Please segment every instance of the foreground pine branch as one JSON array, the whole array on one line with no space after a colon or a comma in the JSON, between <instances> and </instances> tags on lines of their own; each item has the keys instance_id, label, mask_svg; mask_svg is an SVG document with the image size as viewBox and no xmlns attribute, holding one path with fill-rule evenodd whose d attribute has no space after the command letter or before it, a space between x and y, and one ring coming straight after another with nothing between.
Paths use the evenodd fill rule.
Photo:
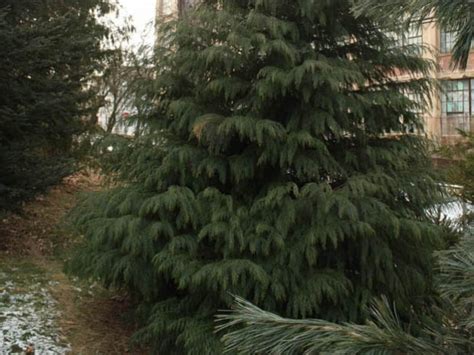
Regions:
<instances>
[{"instance_id":1,"label":"foreground pine branch","mask_svg":"<svg viewBox=\"0 0 474 355\"><path fill-rule=\"evenodd\" d=\"M219 324L216 328L218 332L228 330L232 330L222 337L226 353L253 354L313 354L327 351L333 353L349 354L366 353L381 354L399 352L422 353L429 353L433 354L442 353L443 349L430 340L417 338L406 332L402 327L396 313L385 298L372 306L371 311L374 320L364 325L348 324L350 323L338 324L317 319L309 320L302 320L286 319L265 311L236 296L234 310L228 313L217 316Z\"/></svg>"},{"instance_id":2,"label":"foreground pine branch","mask_svg":"<svg viewBox=\"0 0 474 355\"><path fill-rule=\"evenodd\" d=\"M370 310L372 319L363 325L345 323L338 324L316 319L295 320L283 318L259 308L239 297L235 297L235 305L232 311L218 314L216 331L225 333L222 337L226 353L253 354L315 354L321 352L348 354L465 354L474 351L474 240L472 230L454 249L439 253L439 288L444 298L440 319L443 323L434 329L426 324L420 324L423 329L418 337L410 334L410 330L402 326L397 314L386 299L374 302Z\"/></svg>"}]
</instances>

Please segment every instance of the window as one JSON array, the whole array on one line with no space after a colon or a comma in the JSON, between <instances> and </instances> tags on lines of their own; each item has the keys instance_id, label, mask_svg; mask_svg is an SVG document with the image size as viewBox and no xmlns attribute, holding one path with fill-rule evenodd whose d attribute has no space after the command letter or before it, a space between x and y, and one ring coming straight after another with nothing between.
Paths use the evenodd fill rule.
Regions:
<instances>
[{"instance_id":1,"label":"window","mask_svg":"<svg viewBox=\"0 0 474 355\"><path fill-rule=\"evenodd\" d=\"M418 25L410 25L410 26L404 37L404 43L402 44L409 45L414 45L421 46L423 43L422 34L422 30L420 26Z\"/></svg>"},{"instance_id":2,"label":"window","mask_svg":"<svg viewBox=\"0 0 474 355\"><path fill-rule=\"evenodd\" d=\"M459 136L459 130L468 131L472 131L472 122L471 117L474 113L474 79L463 79L461 80L456 80L444 81L442 85L441 101L442 105L441 128L441 136Z\"/></svg>"},{"instance_id":3,"label":"window","mask_svg":"<svg viewBox=\"0 0 474 355\"><path fill-rule=\"evenodd\" d=\"M414 107L412 107L411 112L412 112L418 115L422 115L423 113L423 108L424 102L420 94L415 93L408 91L404 95L414 103Z\"/></svg>"},{"instance_id":4,"label":"window","mask_svg":"<svg viewBox=\"0 0 474 355\"><path fill-rule=\"evenodd\" d=\"M473 93L474 85L474 79L469 80L457 80L445 81L442 86L443 91L441 99L442 105L442 111L443 115L454 115L471 114L474 101L470 98L474 97Z\"/></svg>"},{"instance_id":5,"label":"window","mask_svg":"<svg viewBox=\"0 0 474 355\"><path fill-rule=\"evenodd\" d=\"M407 90L403 92L405 93L404 94L409 100L413 102L413 107L409 110L413 113L422 121L422 117L424 112L423 107L424 103L422 97L418 94ZM416 126L415 128L415 124L408 124L407 127L407 133L421 133L422 129L421 132ZM401 122L405 121L404 120L403 117Z\"/></svg>"},{"instance_id":6,"label":"window","mask_svg":"<svg viewBox=\"0 0 474 355\"><path fill-rule=\"evenodd\" d=\"M454 31L441 30L441 36L440 47L441 53L450 53L452 50L456 41L457 37L457 33Z\"/></svg>"},{"instance_id":7,"label":"window","mask_svg":"<svg viewBox=\"0 0 474 355\"><path fill-rule=\"evenodd\" d=\"M409 26L408 30L404 31L401 30L388 32L386 33L388 37L394 41L395 45L400 47L409 46L416 46L416 53L420 55L421 47L423 44L422 28L418 24L414 24Z\"/></svg>"}]
</instances>

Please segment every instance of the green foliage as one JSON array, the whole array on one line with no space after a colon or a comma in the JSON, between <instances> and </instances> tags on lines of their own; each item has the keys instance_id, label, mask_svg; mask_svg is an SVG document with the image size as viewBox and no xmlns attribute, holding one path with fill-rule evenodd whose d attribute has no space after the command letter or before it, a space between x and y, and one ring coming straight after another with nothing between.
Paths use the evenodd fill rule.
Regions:
<instances>
[{"instance_id":1,"label":"green foliage","mask_svg":"<svg viewBox=\"0 0 474 355\"><path fill-rule=\"evenodd\" d=\"M451 159L451 163L447 171L447 178L450 183L461 186L460 194L460 198L469 203L474 203L474 133L460 132L462 137L460 141L453 146L443 147L441 151L441 154Z\"/></svg>"},{"instance_id":2,"label":"green foliage","mask_svg":"<svg viewBox=\"0 0 474 355\"><path fill-rule=\"evenodd\" d=\"M472 296L474 292L474 237L472 226L470 232L452 249L438 253L438 286L443 299L442 307L436 309L438 324L431 319L419 319L422 330L416 337L412 329L404 327L397 314L385 298L377 302L371 307L372 320L362 325L345 323L338 324L316 319L300 320L286 319L265 311L236 296L234 310L218 316L219 324L217 331L232 330L222 337L226 353L253 354L312 354L322 352L328 352L341 354L471 354L474 350L474 301Z\"/></svg>"},{"instance_id":3,"label":"green foliage","mask_svg":"<svg viewBox=\"0 0 474 355\"><path fill-rule=\"evenodd\" d=\"M94 115L94 92L88 88L88 81L96 70L100 69L106 53L101 47L101 40L108 35L107 27L99 23L98 16L111 10L107 0L67 1L3 0L0 5L0 40L2 47L0 54L0 156L0 209L10 208L59 181L74 168L71 152L75 136L84 131L88 122Z\"/></svg>"},{"instance_id":4,"label":"green foliage","mask_svg":"<svg viewBox=\"0 0 474 355\"><path fill-rule=\"evenodd\" d=\"M426 94L431 84L425 78L397 84L390 76L398 69L421 77L431 69L431 64L398 47L366 17L354 18L349 1L275 0L207 1L181 19L160 26L163 46L157 49L157 77L152 81L148 99L155 107L146 117L146 133L121 151L113 190L93 194L76 209L73 219L85 242L67 268L76 274L100 279L107 286L127 289L140 305L140 314L147 316L135 339L151 343L157 352L168 354L220 354L223 348L212 332L215 311L231 307L233 293L273 312L290 317L318 317L333 322L366 320L370 300L383 294L398 307L402 323L431 304L432 251L440 244L439 231L426 214L427 207L440 197L431 176L426 144L422 138L404 134L386 135L420 123L412 110L416 104L403 95L404 89Z\"/></svg>"},{"instance_id":5,"label":"green foliage","mask_svg":"<svg viewBox=\"0 0 474 355\"><path fill-rule=\"evenodd\" d=\"M0 153L0 165L2 168L0 175L0 211L7 211L16 207L20 202L24 201L41 192L46 188L60 182L62 178L69 175L74 171L75 163L72 157L67 156L43 156L34 151L26 150L22 143L17 145L11 145L6 149Z\"/></svg>"}]
</instances>

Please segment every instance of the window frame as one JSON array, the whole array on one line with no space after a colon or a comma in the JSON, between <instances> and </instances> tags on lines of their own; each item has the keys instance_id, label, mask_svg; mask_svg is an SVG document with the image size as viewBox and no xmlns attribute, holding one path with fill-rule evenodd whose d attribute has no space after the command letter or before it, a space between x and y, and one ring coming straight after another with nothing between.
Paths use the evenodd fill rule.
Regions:
<instances>
[{"instance_id":1,"label":"window frame","mask_svg":"<svg viewBox=\"0 0 474 355\"><path fill-rule=\"evenodd\" d=\"M441 110L442 116L448 117L453 116L467 115L471 116L473 112L473 101L474 79L464 78L465 79L445 80L442 82L441 101ZM459 83L463 83L463 87L459 88ZM449 104L451 104L451 109L449 109ZM462 106L462 109L456 109Z\"/></svg>"},{"instance_id":2,"label":"window frame","mask_svg":"<svg viewBox=\"0 0 474 355\"><path fill-rule=\"evenodd\" d=\"M408 29L408 30L404 32L402 39L402 45L416 45L420 47L423 46L423 28L417 24L411 24Z\"/></svg>"},{"instance_id":3,"label":"window frame","mask_svg":"<svg viewBox=\"0 0 474 355\"><path fill-rule=\"evenodd\" d=\"M441 53L446 54L451 53L457 40L457 32L453 30L448 30L444 28L440 28L440 51Z\"/></svg>"}]
</instances>

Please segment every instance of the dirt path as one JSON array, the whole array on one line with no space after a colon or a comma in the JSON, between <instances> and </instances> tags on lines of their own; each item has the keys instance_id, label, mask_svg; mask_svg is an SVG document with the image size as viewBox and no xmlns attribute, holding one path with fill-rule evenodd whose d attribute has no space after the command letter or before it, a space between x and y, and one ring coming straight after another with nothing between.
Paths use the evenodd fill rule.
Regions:
<instances>
[{"instance_id":1,"label":"dirt path","mask_svg":"<svg viewBox=\"0 0 474 355\"><path fill-rule=\"evenodd\" d=\"M71 280L62 271L63 260L72 243L73 239L63 223L63 218L76 203L78 194L99 188L99 180L93 176L77 175L65 180L63 184L24 206L22 215L12 214L0 220L0 354L13 353L62 354L66 353L81 354L122 354L129 353L129 340L133 330L126 318L129 308L125 297L106 291L96 284Z\"/></svg>"}]
</instances>

